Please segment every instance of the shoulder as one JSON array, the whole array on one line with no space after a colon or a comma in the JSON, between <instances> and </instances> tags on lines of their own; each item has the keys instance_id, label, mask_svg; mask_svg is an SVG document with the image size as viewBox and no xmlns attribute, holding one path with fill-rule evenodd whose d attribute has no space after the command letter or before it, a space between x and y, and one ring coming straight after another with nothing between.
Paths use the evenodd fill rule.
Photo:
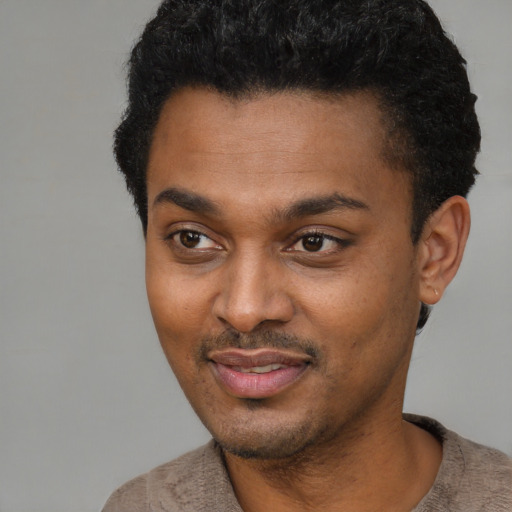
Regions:
<instances>
[{"instance_id":1,"label":"shoulder","mask_svg":"<svg viewBox=\"0 0 512 512\"><path fill-rule=\"evenodd\" d=\"M512 459L500 451L471 441L452 432L454 441L460 453L464 466L464 472L460 488L479 501L483 510L512 511Z\"/></svg>"},{"instance_id":2,"label":"shoulder","mask_svg":"<svg viewBox=\"0 0 512 512\"><path fill-rule=\"evenodd\" d=\"M485 446L464 438L456 433L447 429L435 420L418 416L406 415L405 419L414 423L428 431L442 442L443 448L443 459L433 487L417 508L417 512L443 510L471 512L510 512L512 508L512 459L502 452L493 448Z\"/></svg>"},{"instance_id":3,"label":"shoulder","mask_svg":"<svg viewBox=\"0 0 512 512\"><path fill-rule=\"evenodd\" d=\"M237 510L230 506L230 497L234 497L227 473L224 466L219 448L212 440L211 442L170 462L160 466L124 484L111 495L104 507L102 512L116 512L169 511L191 511L212 510L211 506L212 500L219 500L219 494L227 503L219 505L227 510Z\"/></svg>"}]
</instances>

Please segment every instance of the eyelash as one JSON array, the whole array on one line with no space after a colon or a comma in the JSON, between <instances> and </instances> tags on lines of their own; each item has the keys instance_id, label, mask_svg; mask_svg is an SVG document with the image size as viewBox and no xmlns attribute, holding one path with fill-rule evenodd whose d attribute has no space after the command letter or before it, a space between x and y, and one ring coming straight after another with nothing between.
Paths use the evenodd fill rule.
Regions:
<instances>
[{"instance_id":1,"label":"eyelash","mask_svg":"<svg viewBox=\"0 0 512 512\"><path fill-rule=\"evenodd\" d=\"M175 237L186 234L191 235L196 235L202 238L207 239L214 243L215 245L219 245L214 242L212 238L205 234L200 231L192 229L180 229L171 233L164 238L165 241L174 243L174 244L178 245L180 250L184 251L188 251L201 250L199 249L186 247L182 241L175 240ZM215 249L213 248L205 248L208 249Z\"/></svg>"},{"instance_id":2,"label":"eyelash","mask_svg":"<svg viewBox=\"0 0 512 512\"><path fill-rule=\"evenodd\" d=\"M351 244L350 240L340 238L326 233L320 230L313 230L302 234L294 238L293 242L286 247L285 251L308 254L331 254L347 247ZM186 252L192 252L217 250L222 247L208 236L200 231L192 229L181 229L172 232L163 239L166 241L171 242L177 246L178 250ZM304 250L293 249L293 246L303 241L303 245L308 238L319 238L323 246L326 241L334 242L337 246L335 249L325 250L321 249L308 251L304 246ZM197 236L211 241L216 247L197 248L195 247L186 247L182 240L174 240L179 235L185 235L185 234Z\"/></svg>"},{"instance_id":3,"label":"eyelash","mask_svg":"<svg viewBox=\"0 0 512 512\"><path fill-rule=\"evenodd\" d=\"M329 241L333 242L337 245L336 249L332 250L309 251L305 250L296 252L303 252L307 254L316 254L320 253L323 254L336 252L343 249L347 247L351 244L350 240L340 238L326 233L320 230L314 230L303 233L296 237L292 244L288 245L287 251L291 252L294 250L290 248L302 241L303 242L309 238L318 238L322 239L322 243L325 243L325 241Z\"/></svg>"}]
</instances>

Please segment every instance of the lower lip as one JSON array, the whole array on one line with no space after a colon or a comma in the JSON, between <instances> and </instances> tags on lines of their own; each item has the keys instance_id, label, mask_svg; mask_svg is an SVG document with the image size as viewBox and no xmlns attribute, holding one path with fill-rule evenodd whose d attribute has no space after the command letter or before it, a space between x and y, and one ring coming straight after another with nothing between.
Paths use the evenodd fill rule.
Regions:
<instances>
[{"instance_id":1,"label":"lower lip","mask_svg":"<svg viewBox=\"0 0 512 512\"><path fill-rule=\"evenodd\" d=\"M304 372L309 366L305 364L296 366L291 366L261 374L253 373L245 373L234 370L233 368L219 363L213 363L214 372L222 384L229 393L240 398L251 398L255 399L271 397L279 393L296 381Z\"/></svg>"}]
</instances>

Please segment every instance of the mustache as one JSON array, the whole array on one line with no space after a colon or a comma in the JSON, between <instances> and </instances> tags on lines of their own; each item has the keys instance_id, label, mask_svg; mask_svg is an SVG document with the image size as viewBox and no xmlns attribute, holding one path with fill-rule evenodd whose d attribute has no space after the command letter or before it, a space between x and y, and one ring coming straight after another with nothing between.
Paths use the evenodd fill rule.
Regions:
<instances>
[{"instance_id":1,"label":"mustache","mask_svg":"<svg viewBox=\"0 0 512 512\"><path fill-rule=\"evenodd\" d=\"M235 330L227 330L220 334L207 336L202 339L198 349L197 360L203 362L208 359L208 353L214 350L230 348L249 349L267 348L278 349L291 349L297 352L302 352L308 355L315 361L321 360L321 354L315 342L307 338L300 337L286 333L270 330L265 330L248 333L241 333Z\"/></svg>"}]
</instances>

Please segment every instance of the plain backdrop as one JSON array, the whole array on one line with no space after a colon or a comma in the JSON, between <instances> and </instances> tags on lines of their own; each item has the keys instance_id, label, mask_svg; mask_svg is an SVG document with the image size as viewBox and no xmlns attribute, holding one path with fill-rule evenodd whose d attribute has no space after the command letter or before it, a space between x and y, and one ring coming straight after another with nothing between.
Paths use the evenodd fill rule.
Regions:
<instances>
[{"instance_id":1,"label":"plain backdrop","mask_svg":"<svg viewBox=\"0 0 512 512\"><path fill-rule=\"evenodd\" d=\"M146 303L141 229L111 154L112 134L126 101L123 64L136 36L156 8L157 0L0 0L0 295L0 512L63 512L99 510L112 490L128 479L204 442L209 437L186 403L161 353ZM473 214L472 231L463 267L416 343L406 398L406 410L434 416L463 435L512 453L512 225L512 39L510 27L512 4L509 0L436 0L431 2L468 60L468 69L476 94L484 141L478 163L482 174L470 198Z\"/></svg>"}]
</instances>

